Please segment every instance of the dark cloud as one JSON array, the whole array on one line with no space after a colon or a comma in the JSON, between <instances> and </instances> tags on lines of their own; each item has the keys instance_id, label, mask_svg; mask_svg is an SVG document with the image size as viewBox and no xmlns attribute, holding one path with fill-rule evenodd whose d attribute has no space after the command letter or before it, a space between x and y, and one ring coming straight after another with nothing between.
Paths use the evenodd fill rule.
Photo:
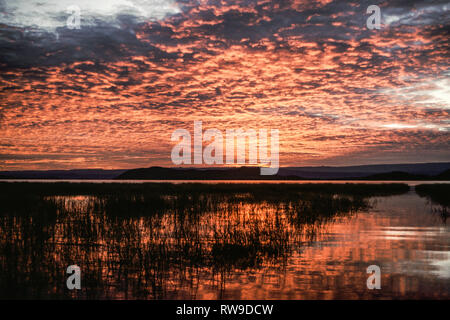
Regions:
<instances>
[{"instance_id":1,"label":"dark cloud","mask_svg":"<svg viewBox=\"0 0 450 320\"><path fill-rule=\"evenodd\" d=\"M81 28L72 30L60 25L53 28L39 28L14 25L0 14L0 84L2 92L0 107L0 151L4 154L33 154L35 162L20 158L2 158L2 166L68 166L87 166L95 160L102 165L124 165L128 155L143 167L151 160L170 166L170 132L179 127L190 129L194 120L203 120L206 126L224 129L228 127L279 128L285 164L313 161L330 161L358 155L379 159L376 150L392 157L396 148L400 159L416 159L416 153L431 150L430 160L448 156L449 118L449 34L450 18L445 1L248 1L182 1L176 3L177 13L145 19L129 9L117 12L111 17L91 15L83 18ZM382 27L379 31L366 29L367 6L379 4L382 14ZM45 157L45 153L64 154L64 158ZM67 149L76 154L71 164ZM63 14L53 20L63 22L67 17ZM144 159L149 150L155 154ZM89 155L81 159L79 152Z\"/></svg>"}]
</instances>

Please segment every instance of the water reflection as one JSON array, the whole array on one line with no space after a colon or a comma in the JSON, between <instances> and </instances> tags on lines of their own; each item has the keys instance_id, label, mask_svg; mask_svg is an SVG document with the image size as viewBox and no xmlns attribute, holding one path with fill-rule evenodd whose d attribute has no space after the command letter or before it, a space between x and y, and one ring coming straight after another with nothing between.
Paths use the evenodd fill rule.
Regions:
<instances>
[{"instance_id":1,"label":"water reflection","mask_svg":"<svg viewBox=\"0 0 450 320\"><path fill-rule=\"evenodd\" d=\"M450 230L440 216L430 212L430 204L413 192L387 197L370 197L343 192L328 192L325 188L311 192L287 190L281 194L250 192L234 187L235 192L178 192L169 188L162 193L147 193L72 195L35 194L30 192L19 200L8 194L0 213L0 298L186 299L301 299L450 298L449 258L450 248ZM72 264L80 265L82 272L82 290L67 290L65 268ZM382 268L382 290L367 290L365 269L373 263Z\"/></svg>"}]
</instances>

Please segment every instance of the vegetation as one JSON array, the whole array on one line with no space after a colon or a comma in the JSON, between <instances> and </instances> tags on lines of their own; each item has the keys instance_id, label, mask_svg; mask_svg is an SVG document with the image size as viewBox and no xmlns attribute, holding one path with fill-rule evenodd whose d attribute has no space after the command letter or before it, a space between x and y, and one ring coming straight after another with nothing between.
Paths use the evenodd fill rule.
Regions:
<instances>
[{"instance_id":1,"label":"vegetation","mask_svg":"<svg viewBox=\"0 0 450 320\"><path fill-rule=\"evenodd\" d=\"M450 184L422 184L415 187L415 190L418 195L422 197L426 197L432 201L443 206L450 207Z\"/></svg>"},{"instance_id":2,"label":"vegetation","mask_svg":"<svg viewBox=\"0 0 450 320\"><path fill-rule=\"evenodd\" d=\"M433 203L440 206L437 208L433 208L433 211L438 212L441 216L444 222L446 221L450 214L450 184L422 184L415 187L415 190L418 195L422 197L426 197L428 199Z\"/></svg>"},{"instance_id":3,"label":"vegetation","mask_svg":"<svg viewBox=\"0 0 450 320\"><path fill-rule=\"evenodd\" d=\"M188 292L184 298L192 298L202 276L214 279L211 285L221 286L233 270L255 270L267 266L282 269L291 253L297 252L321 234L324 222L344 218L369 207L368 197L397 194L408 191L408 186L401 184L201 184L186 184L146 183L142 184L46 183L21 183L0 183L0 284L0 298L65 298L77 296L87 298L108 298L120 296L138 298L163 298L180 297L180 292ZM65 287L65 268L73 263L83 267L83 288L78 291L68 291Z\"/></svg>"}]
</instances>

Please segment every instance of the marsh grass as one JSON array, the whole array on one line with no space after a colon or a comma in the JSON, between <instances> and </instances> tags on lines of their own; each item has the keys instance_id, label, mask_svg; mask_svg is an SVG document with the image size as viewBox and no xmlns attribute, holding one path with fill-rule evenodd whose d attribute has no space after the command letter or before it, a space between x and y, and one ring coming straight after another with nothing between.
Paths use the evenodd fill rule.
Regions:
<instances>
[{"instance_id":1,"label":"marsh grass","mask_svg":"<svg viewBox=\"0 0 450 320\"><path fill-rule=\"evenodd\" d=\"M211 286L223 287L232 272L238 270L247 272L269 266L282 269L293 252L299 252L319 235L326 222L354 214L369 207L368 197L398 194L408 191L408 186L400 184L357 184L183 184L148 183L138 184L45 183L0 183L0 298L149 298L153 299L179 297L195 298L201 282L209 281ZM78 264L82 270L82 291L70 291L66 289L66 267L72 264Z\"/></svg>"},{"instance_id":2,"label":"marsh grass","mask_svg":"<svg viewBox=\"0 0 450 320\"><path fill-rule=\"evenodd\" d=\"M431 201L433 203L438 205L438 208L433 208L432 210L440 215L443 222L445 223L447 219L450 215L450 184L422 184L415 187L415 191L419 196L424 197Z\"/></svg>"}]
</instances>

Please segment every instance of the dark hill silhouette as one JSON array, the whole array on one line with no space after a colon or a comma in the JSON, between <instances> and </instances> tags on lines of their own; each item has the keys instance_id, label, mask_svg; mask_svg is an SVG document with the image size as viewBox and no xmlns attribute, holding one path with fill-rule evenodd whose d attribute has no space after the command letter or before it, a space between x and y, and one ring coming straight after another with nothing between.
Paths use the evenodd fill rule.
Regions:
<instances>
[{"instance_id":1,"label":"dark hill silhouette","mask_svg":"<svg viewBox=\"0 0 450 320\"><path fill-rule=\"evenodd\" d=\"M90 179L94 180L101 179L112 179L116 177L127 170L114 170L92 169L75 169L73 170L37 170L15 171L4 171L0 172L0 179L64 179L81 180Z\"/></svg>"},{"instance_id":2,"label":"dark hill silhouette","mask_svg":"<svg viewBox=\"0 0 450 320\"><path fill-rule=\"evenodd\" d=\"M260 176L260 168L254 167L226 168L222 169L208 169L176 168L151 167L149 168L144 168L128 170L116 178L122 180L305 180L306 178L296 175L290 175L288 176L279 174L271 176ZM357 178L338 178L338 180L354 179L357 180L450 180L450 169L436 176L420 174L414 174L406 172L398 171L384 173L380 173Z\"/></svg>"},{"instance_id":3,"label":"dark hill silhouette","mask_svg":"<svg viewBox=\"0 0 450 320\"><path fill-rule=\"evenodd\" d=\"M280 167L278 174L273 176L260 176L260 168L254 167L228 168L224 167L184 168L172 168L156 167L126 170L79 169L73 170L38 170L16 171L0 171L0 179L56 179L79 180L83 179L102 180L119 179L142 180L224 180L228 179L233 180L315 180L450 180L450 163L418 163L414 164L373 165L336 167Z\"/></svg>"},{"instance_id":4,"label":"dark hill silhouette","mask_svg":"<svg viewBox=\"0 0 450 320\"><path fill-rule=\"evenodd\" d=\"M415 175L435 176L445 171L450 169L450 162L438 162L434 163L421 163L399 164L381 164L367 165L345 166L335 167L337 166L295 167L284 167L279 170L280 175L294 175L310 179L344 179L363 178L377 174L395 172L403 172Z\"/></svg>"},{"instance_id":5,"label":"dark hill silhouette","mask_svg":"<svg viewBox=\"0 0 450 320\"><path fill-rule=\"evenodd\" d=\"M128 170L117 177L116 179L125 180L299 180L312 179L294 175L287 176L278 174L271 176L261 176L259 167L248 167L216 169L171 168L155 167L149 168L144 168ZM346 177L334 178L337 180L423 180L450 180L450 169L436 176L421 174L415 174L399 171L380 173L357 178L351 177ZM316 178L315 180L320 180Z\"/></svg>"},{"instance_id":6,"label":"dark hill silhouette","mask_svg":"<svg viewBox=\"0 0 450 320\"><path fill-rule=\"evenodd\" d=\"M299 180L303 178L296 176L265 175L260 175L260 168L256 167L242 167L238 168L216 169L169 168L157 167L152 167L148 168L142 168L129 170L117 177L116 179L125 180Z\"/></svg>"}]
</instances>

